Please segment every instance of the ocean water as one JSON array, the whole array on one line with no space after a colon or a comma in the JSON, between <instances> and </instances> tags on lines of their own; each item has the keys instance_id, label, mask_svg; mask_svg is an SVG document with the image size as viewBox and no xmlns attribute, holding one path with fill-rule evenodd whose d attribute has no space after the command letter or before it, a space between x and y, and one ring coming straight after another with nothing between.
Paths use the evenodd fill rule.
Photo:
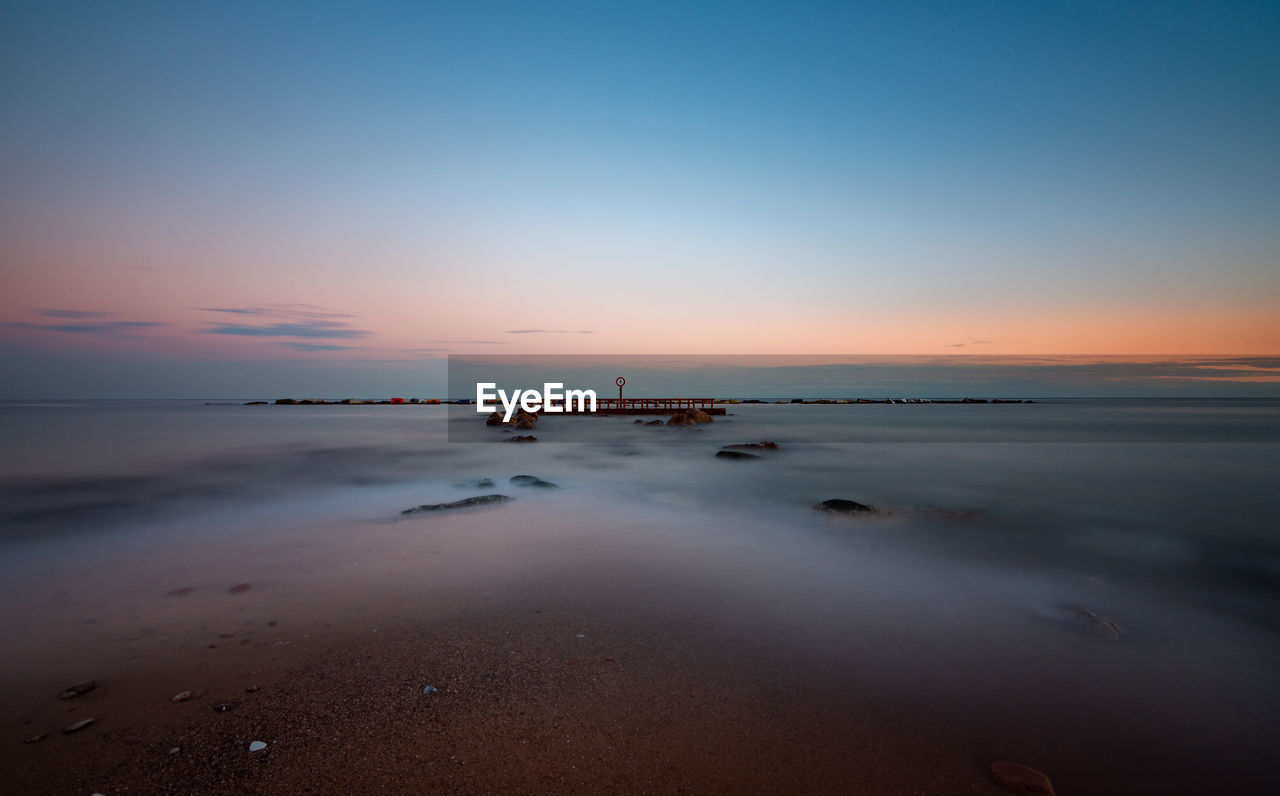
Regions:
<instances>
[{"instance_id":1,"label":"ocean water","mask_svg":"<svg viewBox=\"0 0 1280 796\"><path fill-rule=\"evenodd\" d=\"M17 690L50 672L69 677L88 659L124 672L140 660L158 665L226 608L211 597L205 609L176 613L164 595L177 588L222 595L231 583L253 582L260 615L374 622L380 599L409 600L421 587L464 596L535 587L546 572L636 571L610 587L771 645L811 656L816 671L874 673L880 688L930 702L940 715L983 715L1010 734L1027 722L1043 729L1046 749L1062 748L1070 735L1078 754L1135 754L1145 761L1187 754L1186 766L1233 767L1252 783L1275 773L1267 751L1280 727L1280 535L1275 506L1280 457L1280 401L1073 401L1001 406L740 406L697 430L637 425L632 417L543 418L535 445L507 444L478 417L426 406L241 406L238 401L9 402L0 405L0 620L24 644L0 665L1 686ZM497 492L516 498L496 506L405 518L404 508ZM722 444L775 440L781 447L746 462L715 458ZM832 497L876 506L875 516L843 518L812 510ZM557 489L521 488L508 479L528 473L556 483ZM490 478L493 489L465 483Z\"/></svg>"}]
</instances>

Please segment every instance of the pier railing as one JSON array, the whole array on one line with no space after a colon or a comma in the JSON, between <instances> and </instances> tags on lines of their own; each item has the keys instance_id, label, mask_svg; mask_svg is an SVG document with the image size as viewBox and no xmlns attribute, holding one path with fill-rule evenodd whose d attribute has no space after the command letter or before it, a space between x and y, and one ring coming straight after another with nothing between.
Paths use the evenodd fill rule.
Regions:
<instances>
[{"instance_id":1,"label":"pier railing","mask_svg":"<svg viewBox=\"0 0 1280 796\"><path fill-rule=\"evenodd\" d=\"M609 412L632 413L669 413L697 409L712 413L715 408L715 399L711 398L597 398L597 413ZM556 405L563 406L563 401L555 401ZM576 404L570 409L576 409Z\"/></svg>"}]
</instances>

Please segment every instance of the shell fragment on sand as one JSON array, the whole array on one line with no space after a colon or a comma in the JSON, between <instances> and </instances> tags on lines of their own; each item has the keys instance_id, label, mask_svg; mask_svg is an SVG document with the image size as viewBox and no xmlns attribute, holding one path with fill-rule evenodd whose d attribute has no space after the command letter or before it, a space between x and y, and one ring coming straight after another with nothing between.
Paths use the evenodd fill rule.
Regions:
<instances>
[{"instance_id":1,"label":"shell fragment on sand","mask_svg":"<svg viewBox=\"0 0 1280 796\"><path fill-rule=\"evenodd\" d=\"M63 732L68 734L77 732L91 725L95 722L95 718L87 718L76 722L64 728Z\"/></svg>"},{"instance_id":2,"label":"shell fragment on sand","mask_svg":"<svg viewBox=\"0 0 1280 796\"><path fill-rule=\"evenodd\" d=\"M72 699L90 691L95 690L98 685L96 680L87 680L72 685L68 687L59 694L59 698L65 700Z\"/></svg>"},{"instance_id":3,"label":"shell fragment on sand","mask_svg":"<svg viewBox=\"0 0 1280 796\"><path fill-rule=\"evenodd\" d=\"M1026 796L1055 796L1055 792L1050 781L1046 775L1039 771L1023 764L1007 761L998 761L991 764L991 773L994 780L1003 787Z\"/></svg>"}]
</instances>

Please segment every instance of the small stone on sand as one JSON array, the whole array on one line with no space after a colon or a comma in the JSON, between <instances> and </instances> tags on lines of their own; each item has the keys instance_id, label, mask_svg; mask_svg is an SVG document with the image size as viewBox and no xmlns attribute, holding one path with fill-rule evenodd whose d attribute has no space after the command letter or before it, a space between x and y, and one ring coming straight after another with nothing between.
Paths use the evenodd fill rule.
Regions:
<instances>
[{"instance_id":1,"label":"small stone on sand","mask_svg":"<svg viewBox=\"0 0 1280 796\"><path fill-rule=\"evenodd\" d=\"M177 703L185 701L191 698L192 694L191 691L182 691L172 697L172 702Z\"/></svg>"},{"instance_id":2,"label":"small stone on sand","mask_svg":"<svg viewBox=\"0 0 1280 796\"><path fill-rule=\"evenodd\" d=\"M267 744L263 742L259 741L252 741L249 746L249 752L255 752L264 750L267 748Z\"/></svg>"},{"instance_id":3,"label":"small stone on sand","mask_svg":"<svg viewBox=\"0 0 1280 796\"><path fill-rule=\"evenodd\" d=\"M65 700L74 698L97 688L97 684L96 680L87 680L69 686L64 691L60 693L59 698Z\"/></svg>"},{"instance_id":4,"label":"small stone on sand","mask_svg":"<svg viewBox=\"0 0 1280 796\"><path fill-rule=\"evenodd\" d=\"M1055 792L1048 777L1040 771L1018 763L1007 761L998 761L991 764L991 773L994 780L1003 787L1026 796L1055 796Z\"/></svg>"},{"instance_id":5,"label":"small stone on sand","mask_svg":"<svg viewBox=\"0 0 1280 796\"><path fill-rule=\"evenodd\" d=\"M86 718L72 724L63 729L63 733L74 733L89 726L95 722L95 718Z\"/></svg>"}]
</instances>

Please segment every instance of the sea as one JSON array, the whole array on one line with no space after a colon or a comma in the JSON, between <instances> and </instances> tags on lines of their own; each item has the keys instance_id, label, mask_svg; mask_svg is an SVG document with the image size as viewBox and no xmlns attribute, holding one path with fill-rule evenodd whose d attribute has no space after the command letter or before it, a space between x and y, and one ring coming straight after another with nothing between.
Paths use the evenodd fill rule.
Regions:
<instances>
[{"instance_id":1,"label":"sea","mask_svg":"<svg viewBox=\"0 0 1280 796\"><path fill-rule=\"evenodd\" d=\"M168 595L183 589L220 596L236 583L251 583L271 614L376 625L380 600L409 595L426 580L462 595L535 587L546 572L636 572L609 587L642 601L668 601L714 625L814 658L828 674L848 662L889 692L909 693L947 713L970 711L1007 726L1035 726L1048 740L1069 735L1104 761L1133 752L1175 767L1242 772L1247 786L1275 775L1274 742L1280 735L1280 399L1041 399L1025 404L730 405L714 422L690 427L647 425L652 416L543 417L532 432L488 427L472 408L417 405L246 406L241 398L203 400L9 401L0 404L0 619L12 644L0 664L0 687L15 689L89 670L127 671L194 645L210 614L176 612ZM408 514L405 509L492 493L514 498L500 504ZM814 508L829 499L854 500L875 510L845 516ZM776 442L746 458L717 457L725 445ZM555 486L526 486L511 479L529 474ZM537 444L505 442L513 433L537 435ZM690 588L654 589L655 576Z\"/></svg>"}]
</instances>

